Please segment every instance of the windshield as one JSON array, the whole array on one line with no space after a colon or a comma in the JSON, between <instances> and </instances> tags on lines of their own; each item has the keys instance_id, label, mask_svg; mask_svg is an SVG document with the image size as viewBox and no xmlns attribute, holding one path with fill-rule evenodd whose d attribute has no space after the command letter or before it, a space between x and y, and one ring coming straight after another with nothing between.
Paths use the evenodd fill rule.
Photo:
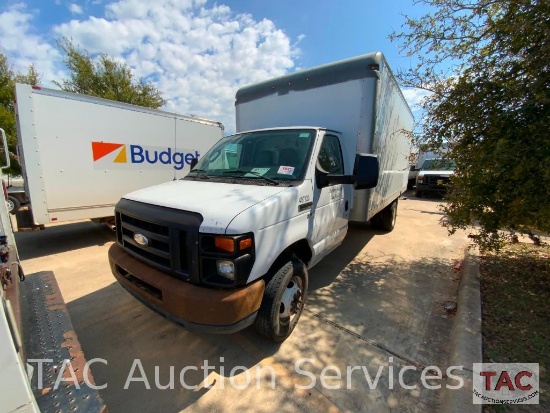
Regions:
<instances>
[{"instance_id":1,"label":"windshield","mask_svg":"<svg viewBox=\"0 0 550 413\"><path fill-rule=\"evenodd\" d=\"M254 179L264 182L277 183L281 181L294 181L303 179L307 167L306 163L316 134L316 130L308 129L297 129L293 130L273 130L243 133L226 137L221 140L204 155L200 159L194 169L187 176L202 179L213 177Z\"/></svg>"},{"instance_id":2,"label":"windshield","mask_svg":"<svg viewBox=\"0 0 550 413\"><path fill-rule=\"evenodd\" d=\"M453 170L457 167L454 161L446 159L431 159L423 162L421 170L430 171Z\"/></svg>"}]
</instances>

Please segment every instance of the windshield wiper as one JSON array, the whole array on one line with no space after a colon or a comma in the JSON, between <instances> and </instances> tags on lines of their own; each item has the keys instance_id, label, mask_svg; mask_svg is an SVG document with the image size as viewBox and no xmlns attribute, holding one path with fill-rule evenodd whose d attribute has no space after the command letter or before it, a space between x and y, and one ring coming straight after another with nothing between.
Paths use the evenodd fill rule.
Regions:
<instances>
[{"instance_id":1,"label":"windshield wiper","mask_svg":"<svg viewBox=\"0 0 550 413\"><path fill-rule=\"evenodd\" d=\"M189 174L194 173L196 173L197 176L203 179L209 179L209 176L204 172L208 172L206 170L200 169L193 169L193 170L189 172Z\"/></svg>"},{"instance_id":2,"label":"windshield wiper","mask_svg":"<svg viewBox=\"0 0 550 413\"><path fill-rule=\"evenodd\" d=\"M263 179L266 181L275 185L279 185L279 182L271 178L266 177L262 175L259 173L252 171L245 171L238 169L234 169L236 170L229 170L223 171L223 174L237 173L250 174ZM242 178L246 178L248 177L242 176L235 176L233 177Z\"/></svg>"}]
</instances>

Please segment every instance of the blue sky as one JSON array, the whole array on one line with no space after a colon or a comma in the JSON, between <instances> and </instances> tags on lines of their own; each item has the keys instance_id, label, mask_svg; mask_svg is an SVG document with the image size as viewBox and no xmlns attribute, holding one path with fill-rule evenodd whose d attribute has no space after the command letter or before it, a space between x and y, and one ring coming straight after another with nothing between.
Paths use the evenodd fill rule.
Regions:
<instances>
[{"instance_id":1,"label":"blue sky","mask_svg":"<svg viewBox=\"0 0 550 413\"><path fill-rule=\"evenodd\" d=\"M402 14L413 15L425 14L426 10L413 5L413 0L374 1L370 0L230 0L93 0L11 0L0 3L0 51L6 55L15 70L23 70L32 62L42 75L42 84L47 86L66 77L67 73L62 61L63 57L54 41L62 36L73 38L73 42L92 53L103 52L128 64L137 76L150 80L162 91L168 103L165 109L222 121L229 132L234 129L234 94L239 87L294 71L375 51L383 51L394 70L411 66L411 59L398 55L397 46L387 39L393 29L399 30L404 21ZM422 94L409 89L404 93L412 106Z\"/></svg>"}]
</instances>

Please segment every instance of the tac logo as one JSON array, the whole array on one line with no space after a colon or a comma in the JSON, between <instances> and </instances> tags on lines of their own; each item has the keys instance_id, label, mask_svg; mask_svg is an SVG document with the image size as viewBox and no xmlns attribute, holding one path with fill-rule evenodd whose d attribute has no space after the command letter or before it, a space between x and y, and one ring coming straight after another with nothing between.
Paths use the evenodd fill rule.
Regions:
<instances>
[{"instance_id":1,"label":"tac logo","mask_svg":"<svg viewBox=\"0 0 550 413\"><path fill-rule=\"evenodd\" d=\"M184 149L182 150L169 147L158 147L129 144L116 143L92 141L92 155L95 169L103 169L107 167L114 167L118 168L131 169L132 166L139 165L139 168L156 169L164 169L167 165L171 165L175 170L180 170L184 169L186 165L190 165L193 158L197 158L201 155L198 150Z\"/></svg>"},{"instance_id":2,"label":"tac logo","mask_svg":"<svg viewBox=\"0 0 550 413\"><path fill-rule=\"evenodd\" d=\"M473 404L538 404L539 400L539 363L473 363Z\"/></svg>"}]
</instances>

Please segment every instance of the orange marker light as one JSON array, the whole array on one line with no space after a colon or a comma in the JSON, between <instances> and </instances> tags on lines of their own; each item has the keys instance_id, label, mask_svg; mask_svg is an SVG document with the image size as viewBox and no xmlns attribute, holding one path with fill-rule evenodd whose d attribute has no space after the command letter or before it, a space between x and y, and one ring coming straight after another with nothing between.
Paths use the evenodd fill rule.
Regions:
<instances>
[{"instance_id":1,"label":"orange marker light","mask_svg":"<svg viewBox=\"0 0 550 413\"><path fill-rule=\"evenodd\" d=\"M240 240L239 245L239 250L244 250L250 248L252 245L252 240L251 238L248 238Z\"/></svg>"},{"instance_id":2,"label":"orange marker light","mask_svg":"<svg viewBox=\"0 0 550 413\"><path fill-rule=\"evenodd\" d=\"M221 250L224 251L231 253L235 252L235 247L233 239L229 238L221 237L216 237L215 240L215 247Z\"/></svg>"}]
</instances>

